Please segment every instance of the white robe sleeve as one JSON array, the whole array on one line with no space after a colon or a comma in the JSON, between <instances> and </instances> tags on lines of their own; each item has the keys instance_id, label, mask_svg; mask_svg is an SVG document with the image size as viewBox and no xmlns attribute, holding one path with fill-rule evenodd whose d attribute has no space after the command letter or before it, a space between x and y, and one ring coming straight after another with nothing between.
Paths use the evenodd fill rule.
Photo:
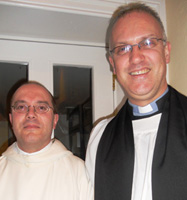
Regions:
<instances>
[{"instance_id":1,"label":"white robe sleeve","mask_svg":"<svg viewBox=\"0 0 187 200\"><path fill-rule=\"evenodd\" d=\"M97 150L99 142L107 124L111 121L112 118L108 118L110 119L105 119L98 123L93 129L90 135L90 137L87 148L86 157L85 163L86 165L87 172L92 184L92 186L94 186L95 172L95 163Z\"/></svg>"}]
</instances>

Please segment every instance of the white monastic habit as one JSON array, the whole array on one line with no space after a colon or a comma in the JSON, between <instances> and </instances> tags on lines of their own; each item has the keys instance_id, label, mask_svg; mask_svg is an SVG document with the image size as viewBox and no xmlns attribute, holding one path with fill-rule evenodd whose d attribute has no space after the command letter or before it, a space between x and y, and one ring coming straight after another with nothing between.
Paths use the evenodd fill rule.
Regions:
<instances>
[{"instance_id":1,"label":"white monastic habit","mask_svg":"<svg viewBox=\"0 0 187 200\"><path fill-rule=\"evenodd\" d=\"M62 143L57 140L53 140L49 145L40 151L36 153L29 154L24 152L19 149L15 143L8 148L3 154L0 159L0 200L93 200L93 191L90 183L88 182L83 161L77 157L76 157L62 145Z\"/></svg>"}]
</instances>

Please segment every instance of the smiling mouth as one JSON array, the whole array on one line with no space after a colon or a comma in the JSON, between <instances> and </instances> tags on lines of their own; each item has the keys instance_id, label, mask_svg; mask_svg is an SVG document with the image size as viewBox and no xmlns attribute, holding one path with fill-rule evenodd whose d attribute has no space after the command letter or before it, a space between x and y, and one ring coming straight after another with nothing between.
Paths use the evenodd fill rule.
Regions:
<instances>
[{"instance_id":1,"label":"smiling mouth","mask_svg":"<svg viewBox=\"0 0 187 200\"><path fill-rule=\"evenodd\" d=\"M151 70L147 68L142 70L131 72L130 75L134 76L138 75L142 75L147 73Z\"/></svg>"}]
</instances>

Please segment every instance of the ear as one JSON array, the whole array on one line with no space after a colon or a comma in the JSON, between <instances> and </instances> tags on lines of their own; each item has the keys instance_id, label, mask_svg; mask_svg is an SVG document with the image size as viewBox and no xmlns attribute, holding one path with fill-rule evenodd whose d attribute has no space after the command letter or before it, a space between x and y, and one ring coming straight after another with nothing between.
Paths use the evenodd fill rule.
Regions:
<instances>
[{"instance_id":1,"label":"ear","mask_svg":"<svg viewBox=\"0 0 187 200\"><path fill-rule=\"evenodd\" d=\"M9 119L12 126L12 115L13 114L9 113Z\"/></svg>"},{"instance_id":2,"label":"ear","mask_svg":"<svg viewBox=\"0 0 187 200\"><path fill-rule=\"evenodd\" d=\"M55 129L58 121L59 119L59 115L57 114L54 115L53 125L53 129Z\"/></svg>"},{"instance_id":3,"label":"ear","mask_svg":"<svg viewBox=\"0 0 187 200\"><path fill-rule=\"evenodd\" d=\"M171 46L170 42L167 42L165 48L165 58L167 65L170 61L170 56Z\"/></svg>"},{"instance_id":4,"label":"ear","mask_svg":"<svg viewBox=\"0 0 187 200\"><path fill-rule=\"evenodd\" d=\"M113 58L110 54L109 56L109 61L113 69L113 73L116 74L115 66Z\"/></svg>"}]
</instances>

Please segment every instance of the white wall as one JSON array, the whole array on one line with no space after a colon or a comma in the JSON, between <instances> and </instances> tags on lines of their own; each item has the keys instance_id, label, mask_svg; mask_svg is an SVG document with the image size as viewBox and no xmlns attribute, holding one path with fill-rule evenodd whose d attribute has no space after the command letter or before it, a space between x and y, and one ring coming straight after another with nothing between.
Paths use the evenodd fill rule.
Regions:
<instances>
[{"instance_id":1,"label":"white wall","mask_svg":"<svg viewBox=\"0 0 187 200\"><path fill-rule=\"evenodd\" d=\"M176 88L178 90L184 94L187 95L187 46L187 1L185 0L166 0L166 5L167 23L168 35L168 39L171 43L172 47L171 52L171 60L169 66L169 76L170 84Z\"/></svg>"}]
</instances>

